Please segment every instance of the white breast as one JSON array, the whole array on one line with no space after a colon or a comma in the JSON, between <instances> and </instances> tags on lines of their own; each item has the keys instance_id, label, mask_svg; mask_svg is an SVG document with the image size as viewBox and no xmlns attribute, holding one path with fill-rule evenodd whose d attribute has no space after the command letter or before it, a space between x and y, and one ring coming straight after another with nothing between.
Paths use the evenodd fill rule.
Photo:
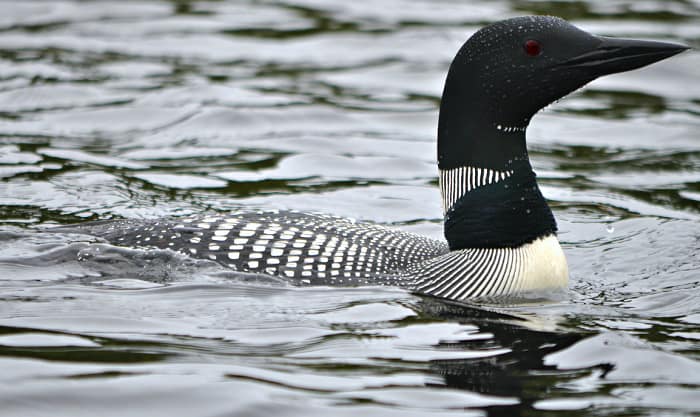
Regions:
<instances>
[{"instance_id":1,"label":"white breast","mask_svg":"<svg viewBox=\"0 0 700 417\"><path fill-rule=\"evenodd\" d=\"M517 248L471 248L453 251L441 256L430 259L407 270L406 275L416 280L415 291L454 300L460 300L488 296L516 295L527 292L558 289L568 286L568 269L566 259L555 235L549 235Z\"/></svg>"},{"instance_id":2,"label":"white breast","mask_svg":"<svg viewBox=\"0 0 700 417\"><path fill-rule=\"evenodd\" d=\"M567 260L555 235L550 235L536 240L523 246L520 250L524 252L523 262L517 282L518 292L525 292L563 288L567 286L569 281Z\"/></svg>"}]
</instances>

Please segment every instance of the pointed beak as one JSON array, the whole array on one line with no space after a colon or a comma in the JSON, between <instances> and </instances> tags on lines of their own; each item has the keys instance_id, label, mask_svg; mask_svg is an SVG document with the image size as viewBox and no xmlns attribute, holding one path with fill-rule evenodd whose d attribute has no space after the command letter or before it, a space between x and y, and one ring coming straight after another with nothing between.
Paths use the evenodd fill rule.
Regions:
<instances>
[{"instance_id":1,"label":"pointed beak","mask_svg":"<svg viewBox=\"0 0 700 417\"><path fill-rule=\"evenodd\" d=\"M600 44L594 49L559 64L564 67L588 70L596 77L636 69L673 56L691 48L684 45L672 43L652 41L598 37Z\"/></svg>"}]
</instances>

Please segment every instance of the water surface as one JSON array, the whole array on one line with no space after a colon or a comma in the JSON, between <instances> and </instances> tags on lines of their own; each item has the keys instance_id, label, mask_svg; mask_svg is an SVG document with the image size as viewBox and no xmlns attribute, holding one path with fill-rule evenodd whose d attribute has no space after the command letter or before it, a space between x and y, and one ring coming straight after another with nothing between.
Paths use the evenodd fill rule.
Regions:
<instances>
[{"instance_id":1,"label":"water surface","mask_svg":"<svg viewBox=\"0 0 700 417\"><path fill-rule=\"evenodd\" d=\"M224 416L515 416L519 415L700 416L700 53L692 51L642 70L601 79L536 116L527 135L534 166L558 220L571 272L572 286L563 296L501 305L458 306L388 287L336 288L295 288L277 280L237 275L217 265L162 251L122 249L85 239L41 232L43 227L104 218L145 218L229 209L239 205L316 210L368 220L440 238L442 226L434 158L437 111L444 76L454 53L468 36L488 21L529 13L555 14L597 34L670 40L700 47L700 3L696 1L459 1L397 0L346 2L325 0L173 2L140 0L127 2L6 1L0 22L0 416Z\"/></svg>"}]
</instances>

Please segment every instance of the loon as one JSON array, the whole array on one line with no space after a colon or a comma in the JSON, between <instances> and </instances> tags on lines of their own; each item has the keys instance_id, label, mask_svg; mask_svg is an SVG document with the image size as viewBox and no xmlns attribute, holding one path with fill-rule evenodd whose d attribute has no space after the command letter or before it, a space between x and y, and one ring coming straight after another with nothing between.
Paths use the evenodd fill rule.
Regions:
<instances>
[{"instance_id":1,"label":"loon","mask_svg":"<svg viewBox=\"0 0 700 417\"><path fill-rule=\"evenodd\" d=\"M479 30L465 42L450 65L439 111L437 155L446 242L381 226L323 214L283 210L236 209L225 214L203 214L186 217L145 220L107 220L66 226L69 231L93 235L119 246L171 249L197 258L209 259L238 271L284 277L299 285L349 285L382 284L402 286L418 293L458 301L487 296L515 295L533 291L565 288L568 283L568 264L556 236L557 223L539 188L526 150L526 129L533 116L544 107L603 75L636 69L687 50L686 46L663 42L609 38L592 35L559 18L547 16L524 16L496 22Z\"/></svg>"}]
</instances>

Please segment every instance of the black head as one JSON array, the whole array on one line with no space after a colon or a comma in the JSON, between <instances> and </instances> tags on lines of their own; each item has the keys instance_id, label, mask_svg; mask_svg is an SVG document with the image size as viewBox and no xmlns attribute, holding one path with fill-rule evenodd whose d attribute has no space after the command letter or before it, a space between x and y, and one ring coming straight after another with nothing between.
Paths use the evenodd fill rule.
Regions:
<instances>
[{"instance_id":1,"label":"black head","mask_svg":"<svg viewBox=\"0 0 700 417\"><path fill-rule=\"evenodd\" d=\"M581 30L560 18L545 16L525 16L501 21L482 28L464 44L451 64L443 93L438 132L438 162L441 169L470 165L479 167L502 168L507 160L527 155L525 144L525 130L531 118L543 107L585 85L599 76L636 69L679 53L689 48L678 44L598 37Z\"/></svg>"}]
</instances>

